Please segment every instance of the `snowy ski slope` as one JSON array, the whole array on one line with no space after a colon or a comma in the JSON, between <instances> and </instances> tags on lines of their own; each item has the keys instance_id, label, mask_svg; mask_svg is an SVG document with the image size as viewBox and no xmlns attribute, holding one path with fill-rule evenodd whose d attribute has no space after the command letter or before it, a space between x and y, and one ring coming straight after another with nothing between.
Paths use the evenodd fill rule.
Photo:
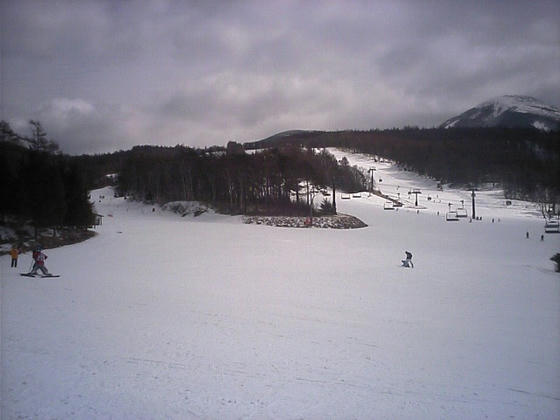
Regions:
<instances>
[{"instance_id":1,"label":"snowy ski slope","mask_svg":"<svg viewBox=\"0 0 560 420\"><path fill-rule=\"evenodd\" d=\"M516 203L504 209L496 192L478 192L477 202L482 221L444 222L449 200L471 199L469 191L437 190L433 182L394 168L388 163L375 163L382 191L392 194L421 187L420 204L426 209L383 210L384 200L376 196L338 200L339 211L360 217L369 227L355 230L293 229L242 224L240 218L208 213L185 217L113 196L109 188L92 192L98 213L106 215L96 237L83 243L47 251L49 271L63 275L58 279L21 278L6 256L1 258L1 418L266 419L371 419L559 418L560 414L560 278L549 258L560 249L560 235L547 235L541 242L542 218L530 203ZM414 253L414 269L400 268L405 249ZM366 156L349 156L350 161L369 168ZM28 266L31 256L23 255L19 267ZM442 203L427 200L428 190Z\"/></svg>"},{"instance_id":2,"label":"snowy ski slope","mask_svg":"<svg viewBox=\"0 0 560 420\"><path fill-rule=\"evenodd\" d=\"M418 207L422 213L438 214L444 219L448 210L455 211L463 206L469 217L472 217L472 192L466 189L462 190L445 185L439 190L437 181L399 168L390 161L375 161L373 156L349 152L334 148L326 149L339 160L346 156L351 166L356 165L367 170L374 168L374 175L375 187L385 194L402 202L405 208L415 208L416 201L415 195L409 193L415 189L422 191L418 196ZM497 221L498 218L542 218L540 204L518 200L505 200L502 190L489 188L475 192L475 205L476 217L488 218ZM371 180L371 172L368 172L368 180ZM362 194L364 198L368 194Z\"/></svg>"}]
</instances>

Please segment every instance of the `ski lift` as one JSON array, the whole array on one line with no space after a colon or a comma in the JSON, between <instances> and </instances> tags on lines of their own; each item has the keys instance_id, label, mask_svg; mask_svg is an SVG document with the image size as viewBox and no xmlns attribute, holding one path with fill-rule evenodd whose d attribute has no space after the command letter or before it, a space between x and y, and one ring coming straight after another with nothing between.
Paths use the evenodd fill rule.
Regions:
<instances>
[{"instance_id":1,"label":"ski lift","mask_svg":"<svg viewBox=\"0 0 560 420\"><path fill-rule=\"evenodd\" d=\"M94 225L97 226L102 225L103 217L104 217L103 215L94 213Z\"/></svg>"},{"instance_id":2,"label":"ski lift","mask_svg":"<svg viewBox=\"0 0 560 420\"><path fill-rule=\"evenodd\" d=\"M446 221L459 221L459 218L456 211L450 211L446 213Z\"/></svg>"},{"instance_id":3,"label":"ski lift","mask_svg":"<svg viewBox=\"0 0 560 420\"><path fill-rule=\"evenodd\" d=\"M395 207L393 202L388 200L384 204L384 210L394 210L394 206Z\"/></svg>"},{"instance_id":4,"label":"ski lift","mask_svg":"<svg viewBox=\"0 0 560 420\"><path fill-rule=\"evenodd\" d=\"M558 220L547 219L545 223L545 233L560 233L560 224Z\"/></svg>"},{"instance_id":5,"label":"ski lift","mask_svg":"<svg viewBox=\"0 0 560 420\"><path fill-rule=\"evenodd\" d=\"M420 189L415 188L407 194L411 195L414 194L415 196L415 207L418 207L418 195L422 193Z\"/></svg>"},{"instance_id":6,"label":"ski lift","mask_svg":"<svg viewBox=\"0 0 560 420\"><path fill-rule=\"evenodd\" d=\"M456 213L458 218L464 218L468 217L467 210L463 207L459 207L461 208L457 208Z\"/></svg>"}]
</instances>

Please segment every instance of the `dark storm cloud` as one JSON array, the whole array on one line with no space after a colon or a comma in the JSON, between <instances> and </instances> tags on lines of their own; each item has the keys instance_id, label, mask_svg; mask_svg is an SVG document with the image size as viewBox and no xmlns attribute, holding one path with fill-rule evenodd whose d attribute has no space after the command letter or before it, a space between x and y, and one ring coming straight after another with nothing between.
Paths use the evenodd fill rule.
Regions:
<instances>
[{"instance_id":1,"label":"dark storm cloud","mask_svg":"<svg viewBox=\"0 0 560 420\"><path fill-rule=\"evenodd\" d=\"M108 151L145 143L205 145L222 144L232 139L247 141L295 128L324 129L365 128L411 125L431 126L493 96L515 93L532 95L554 105L560 103L560 6L551 1L496 1L476 2L434 1L189 1L51 1L2 1L2 117L17 125L33 117L41 120L48 133L69 153Z\"/></svg>"}]
</instances>

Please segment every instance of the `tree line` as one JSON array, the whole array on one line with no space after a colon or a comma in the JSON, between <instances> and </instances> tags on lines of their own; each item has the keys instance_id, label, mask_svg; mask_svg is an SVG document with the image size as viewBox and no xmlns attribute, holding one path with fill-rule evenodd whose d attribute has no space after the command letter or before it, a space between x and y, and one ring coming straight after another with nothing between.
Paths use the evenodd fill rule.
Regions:
<instances>
[{"instance_id":1,"label":"tree line","mask_svg":"<svg viewBox=\"0 0 560 420\"><path fill-rule=\"evenodd\" d=\"M431 177L445 183L478 187L488 183L498 184L503 187L507 198L515 198L549 202L560 202L560 135L559 131L547 132L531 129L485 128L439 128L421 129L414 127L406 127L402 129L298 133L292 136L284 136L272 142L267 141L267 145L296 144L317 147L337 147L348 148L354 151L380 156L394 161L403 168ZM247 149L263 147L259 141L245 144Z\"/></svg>"},{"instance_id":2,"label":"tree line","mask_svg":"<svg viewBox=\"0 0 560 420\"><path fill-rule=\"evenodd\" d=\"M208 203L225 213L307 215L312 207L321 204L314 200L318 188L331 188L351 192L365 189L367 177L356 167L351 167L347 161L337 162L336 158L325 150L318 152L311 148L291 147L273 148L250 154L246 153L240 143L229 142L226 148L217 146L203 149L186 147L136 146L130 150L98 155L67 156L61 153L56 143L48 137L39 122L31 121L33 137L27 138L13 131L7 122L1 121L0 126L0 174L3 180L0 193L3 198L0 209L3 219L7 215L29 220L37 227L76 226L90 226L93 222L92 206L88 200L88 190L114 183L117 178L116 190L118 194L129 196L134 199L159 204L172 201L200 201ZM336 212L336 200L324 207L323 211ZM107 177L107 173L119 175L115 177Z\"/></svg>"},{"instance_id":3,"label":"tree line","mask_svg":"<svg viewBox=\"0 0 560 420\"><path fill-rule=\"evenodd\" d=\"M33 137L27 138L16 134L5 121L0 121L0 176L2 180L0 184L0 212L3 221L8 216L31 221L36 228L65 226L84 227L93 224L93 211L88 199L88 185L80 165L70 157L59 153L58 145L54 141L49 139L39 123L34 121L29 122L33 128Z\"/></svg>"},{"instance_id":4,"label":"tree line","mask_svg":"<svg viewBox=\"0 0 560 420\"><path fill-rule=\"evenodd\" d=\"M358 168L339 164L334 156L326 151L317 152L310 148L290 147L272 148L250 154L246 153L239 143L230 142L225 150L195 149L183 146L170 147L144 146L134 147L127 156L119 172L119 192L140 200L160 203L182 200L195 200L210 203L224 212L248 214L268 213L293 214L307 214L316 193L312 188L327 187L349 191L358 191L366 188L366 177Z\"/></svg>"},{"instance_id":5,"label":"tree line","mask_svg":"<svg viewBox=\"0 0 560 420\"><path fill-rule=\"evenodd\" d=\"M323 132L296 132L290 135L274 136L266 141L266 145L257 142L242 144L231 142L225 147L216 146L200 149L185 147L137 146L130 150L98 155L67 156L61 153L56 142L48 138L40 122L30 121L32 135L28 137L15 133L6 122L0 120L0 172L2 176L0 212L29 218L38 226L74 225L83 226L91 224L92 210L87 198L87 191L115 182L106 174L118 174L117 193L148 202L160 203L182 200L195 200L210 203L224 212L250 214L254 213L307 214L316 194L313 186L352 192L366 189L368 177L356 167L351 167L345 159L340 162L323 148L338 147L391 159L404 168L433 178L445 183L477 187L491 182L503 186L507 198L519 198L552 203L560 201L560 133L521 129L479 128L421 129L413 127L385 130ZM264 147L268 147L248 154L245 149ZM336 212L335 195L330 210Z\"/></svg>"}]
</instances>

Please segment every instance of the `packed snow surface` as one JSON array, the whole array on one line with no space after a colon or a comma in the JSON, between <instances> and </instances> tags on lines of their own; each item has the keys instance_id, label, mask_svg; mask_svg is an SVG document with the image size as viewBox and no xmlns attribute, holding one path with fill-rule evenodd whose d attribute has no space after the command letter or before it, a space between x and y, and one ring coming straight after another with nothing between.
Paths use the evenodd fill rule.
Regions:
<instances>
[{"instance_id":1,"label":"packed snow surface","mask_svg":"<svg viewBox=\"0 0 560 420\"><path fill-rule=\"evenodd\" d=\"M9 256L1 257L1 418L151 418L206 419L267 418L296 419L403 418L407 419L524 418L560 418L560 278L549 258L560 249L560 235L547 234L542 242L543 222L535 206L517 201L507 207L497 191L477 192L477 211L483 220L445 222L445 210L470 198L470 191L437 189L435 182L361 155L347 155L350 161L367 169L374 165L377 185L387 193L407 198L401 210L383 210L384 200L375 195L338 201L339 211L360 217L369 227L352 230L279 228L242 224L241 219L207 212L195 218L114 197L108 188L92 192L97 211L105 216L97 236L83 243L46 251L48 270L63 277L47 279L19 277L31 265L28 253L20 257L18 270L10 268ZM414 269L400 267L405 249L413 253ZM418 207L407 191L420 188Z\"/></svg>"}]
</instances>

